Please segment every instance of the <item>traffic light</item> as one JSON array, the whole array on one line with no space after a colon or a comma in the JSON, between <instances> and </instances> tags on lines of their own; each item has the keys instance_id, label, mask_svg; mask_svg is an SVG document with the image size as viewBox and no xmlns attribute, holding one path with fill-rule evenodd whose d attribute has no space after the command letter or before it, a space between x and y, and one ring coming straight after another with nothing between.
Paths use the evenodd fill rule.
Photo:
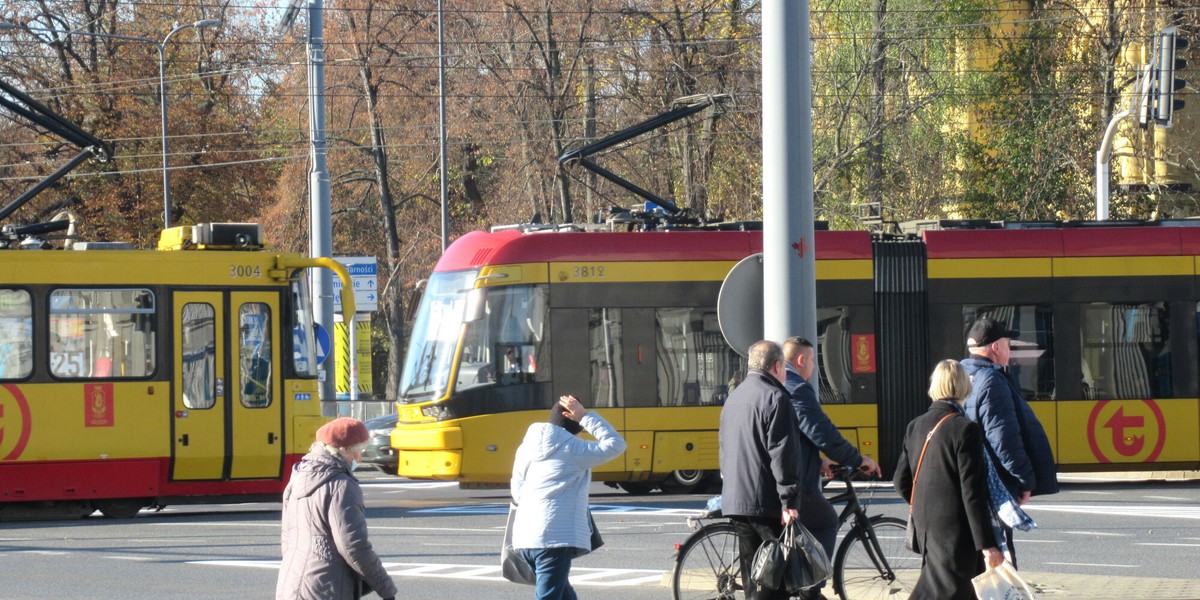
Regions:
<instances>
[{"instance_id":1,"label":"traffic light","mask_svg":"<svg viewBox=\"0 0 1200 600\"><path fill-rule=\"evenodd\" d=\"M1187 61L1179 57L1180 51L1188 47L1187 39L1179 35L1177 27L1172 26L1161 30L1156 46L1158 62L1155 68L1155 84L1153 104L1154 120L1160 126L1169 128L1172 124L1173 112L1184 107L1184 101L1175 98L1175 93L1185 87L1186 81L1175 77L1176 72L1187 68Z\"/></svg>"}]
</instances>

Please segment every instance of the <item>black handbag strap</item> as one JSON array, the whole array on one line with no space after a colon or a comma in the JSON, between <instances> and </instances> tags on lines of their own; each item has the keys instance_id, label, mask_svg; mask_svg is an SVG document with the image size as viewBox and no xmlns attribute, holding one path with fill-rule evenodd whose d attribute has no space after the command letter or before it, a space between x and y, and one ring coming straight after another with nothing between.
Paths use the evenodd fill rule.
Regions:
<instances>
[{"instance_id":1,"label":"black handbag strap","mask_svg":"<svg viewBox=\"0 0 1200 600\"><path fill-rule=\"evenodd\" d=\"M927 435L918 461L917 467L914 474L913 481L912 493L910 497L910 508L909 513L911 516L915 500L917 489L917 482L925 454L931 439L940 425L958 413L952 413L944 416L938 422L930 431Z\"/></svg>"}]
</instances>

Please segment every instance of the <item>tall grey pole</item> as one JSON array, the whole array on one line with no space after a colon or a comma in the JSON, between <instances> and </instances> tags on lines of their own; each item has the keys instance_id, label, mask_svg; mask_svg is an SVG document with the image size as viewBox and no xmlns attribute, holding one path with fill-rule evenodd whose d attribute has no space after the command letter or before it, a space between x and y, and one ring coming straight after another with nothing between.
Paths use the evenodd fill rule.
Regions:
<instances>
[{"instance_id":1,"label":"tall grey pole","mask_svg":"<svg viewBox=\"0 0 1200 600\"><path fill-rule=\"evenodd\" d=\"M449 225L448 198L447 163L446 101L445 74L444 27L444 11L443 0L438 0L438 52L439 66L438 75L439 97L439 145L440 151L439 166L441 225L441 248L443 252L448 248Z\"/></svg>"},{"instance_id":2,"label":"tall grey pole","mask_svg":"<svg viewBox=\"0 0 1200 600\"><path fill-rule=\"evenodd\" d=\"M790 335L801 335L816 344L816 303L811 104L811 44L809 22L809 2L805 0L764 0L762 7L763 199L764 338L780 342ZM820 389L813 380L813 389Z\"/></svg>"},{"instance_id":3,"label":"tall grey pole","mask_svg":"<svg viewBox=\"0 0 1200 600\"><path fill-rule=\"evenodd\" d=\"M326 127L324 93L325 87L323 33L323 0L310 0L308 5L309 21L308 44L308 74L310 114L310 159L311 167L309 180L310 196L310 257L332 257L330 181L327 166ZM315 320L331 337L334 330L334 310L332 276L328 269L313 269L312 273ZM320 369L320 397L322 401L333 401L336 397L334 382L335 375L332 345Z\"/></svg>"}]
</instances>

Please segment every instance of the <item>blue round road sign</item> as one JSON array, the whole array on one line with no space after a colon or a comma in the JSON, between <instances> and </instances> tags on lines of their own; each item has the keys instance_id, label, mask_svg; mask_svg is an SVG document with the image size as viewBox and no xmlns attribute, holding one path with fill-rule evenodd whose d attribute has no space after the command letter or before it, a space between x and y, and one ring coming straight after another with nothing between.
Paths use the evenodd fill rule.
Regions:
<instances>
[{"instance_id":1,"label":"blue round road sign","mask_svg":"<svg viewBox=\"0 0 1200 600\"><path fill-rule=\"evenodd\" d=\"M317 361L319 365L322 364L330 353L331 343L331 339L327 330L319 324L315 324L317 347Z\"/></svg>"}]
</instances>

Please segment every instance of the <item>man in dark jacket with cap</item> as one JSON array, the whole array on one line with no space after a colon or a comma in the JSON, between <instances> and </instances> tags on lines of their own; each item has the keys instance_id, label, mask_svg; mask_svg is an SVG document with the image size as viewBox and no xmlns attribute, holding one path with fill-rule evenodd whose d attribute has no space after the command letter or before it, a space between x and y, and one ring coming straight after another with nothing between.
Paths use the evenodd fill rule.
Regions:
<instances>
[{"instance_id":1,"label":"man in dark jacket with cap","mask_svg":"<svg viewBox=\"0 0 1200 600\"><path fill-rule=\"evenodd\" d=\"M729 396L721 412L719 434L723 514L731 518L737 527L744 588L747 600L788 598L787 590L761 590L749 579L753 554L764 539L778 537L785 525L798 518L799 500L799 439L787 391L784 386L785 374L782 351L778 344L763 340L752 345L749 350L747 376Z\"/></svg>"},{"instance_id":2,"label":"man in dark jacket with cap","mask_svg":"<svg viewBox=\"0 0 1200 600\"><path fill-rule=\"evenodd\" d=\"M972 382L972 390L964 404L965 416L981 425L985 434L985 448L1009 492L1019 504L1026 504L1032 495L1052 494L1058 491L1056 468L1048 437L1033 411L1009 376L1007 370L1011 356L1010 340L1019 336L1018 332L989 317L981 317L972 324L967 333L966 345L971 356L961 362ZM1012 529L1005 526L1007 540L1015 561Z\"/></svg>"},{"instance_id":3,"label":"man in dark jacket with cap","mask_svg":"<svg viewBox=\"0 0 1200 600\"><path fill-rule=\"evenodd\" d=\"M368 540L362 492L352 473L369 439L369 432L360 420L344 417L333 420L320 428L309 453L295 466L283 497L281 545L282 557L276 592L276 600L356 600L366 584L386 600L396 597L397 589Z\"/></svg>"}]
</instances>

